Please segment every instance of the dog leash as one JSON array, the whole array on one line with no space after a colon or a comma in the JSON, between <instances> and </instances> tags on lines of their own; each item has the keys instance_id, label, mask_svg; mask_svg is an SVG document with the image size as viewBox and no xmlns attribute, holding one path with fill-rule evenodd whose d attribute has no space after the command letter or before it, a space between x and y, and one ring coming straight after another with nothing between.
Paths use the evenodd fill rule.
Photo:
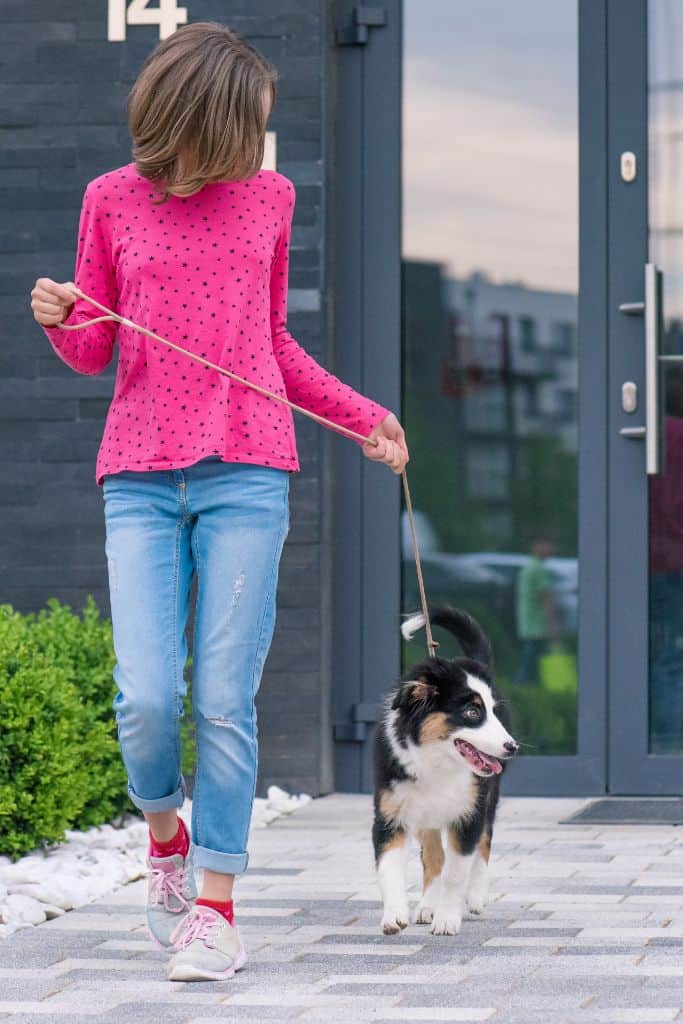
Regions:
<instances>
[{"instance_id":1,"label":"dog leash","mask_svg":"<svg viewBox=\"0 0 683 1024\"><path fill-rule=\"evenodd\" d=\"M362 435L347 427L337 424L294 403L214 363L171 342L152 331L109 309L73 285L73 289L78 296L102 311L106 315L76 324L69 325L61 323L55 325L63 330L78 330L105 321L114 321L144 334L237 381L242 384L282 403L323 425L344 433L348 436L379 447L378 442ZM433 640L416 535L412 506L405 467L401 472L404 494L409 521L422 610L425 622L427 645L430 657L435 657L439 643Z\"/></svg>"}]
</instances>

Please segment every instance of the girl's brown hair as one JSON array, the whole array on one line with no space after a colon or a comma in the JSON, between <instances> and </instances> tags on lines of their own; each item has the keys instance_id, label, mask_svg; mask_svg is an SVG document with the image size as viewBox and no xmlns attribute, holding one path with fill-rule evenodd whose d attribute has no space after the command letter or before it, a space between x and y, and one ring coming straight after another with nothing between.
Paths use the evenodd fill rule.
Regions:
<instances>
[{"instance_id":1,"label":"girl's brown hair","mask_svg":"<svg viewBox=\"0 0 683 1024\"><path fill-rule=\"evenodd\" d=\"M199 191L206 183L222 180L245 180L256 174L263 162L266 124L269 110L264 108L264 97L270 89L271 105L275 102L277 73L274 67L245 40L222 23L209 21L192 23L181 27L159 43L146 59L128 96L128 120L132 143L132 154L138 172L160 187L163 203L172 195L187 196Z\"/></svg>"}]
</instances>

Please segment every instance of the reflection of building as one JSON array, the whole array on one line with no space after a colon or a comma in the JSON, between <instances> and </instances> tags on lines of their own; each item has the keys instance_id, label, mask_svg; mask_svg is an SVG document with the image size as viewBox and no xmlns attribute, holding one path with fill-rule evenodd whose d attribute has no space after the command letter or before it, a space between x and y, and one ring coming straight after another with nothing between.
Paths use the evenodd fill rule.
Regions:
<instances>
[{"instance_id":1,"label":"reflection of building","mask_svg":"<svg viewBox=\"0 0 683 1024\"><path fill-rule=\"evenodd\" d=\"M534 436L557 439L566 450L577 451L577 402L576 295L532 290L519 283L496 284L480 273L465 280L445 280L447 306L450 312L450 354L447 361L450 379L462 381L461 423L468 496L500 504L494 514L498 529L510 535L511 523L504 531L504 520L510 517L509 502L520 440Z\"/></svg>"},{"instance_id":2,"label":"reflection of building","mask_svg":"<svg viewBox=\"0 0 683 1024\"><path fill-rule=\"evenodd\" d=\"M457 474L466 498L485 502L488 523L498 536L514 542L510 500L520 448L528 438L549 438L569 453L577 451L577 403L576 296L568 293L532 290L519 283L495 283L479 272L463 280L445 278L438 263L408 261L404 264L406 345L406 387L411 393L409 400L426 403L421 409L433 444L443 443L444 436L457 438L453 453L461 465Z\"/></svg>"},{"instance_id":3,"label":"reflection of building","mask_svg":"<svg viewBox=\"0 0 683 1024\"><path fill-rule=\"evenodd\" d=\"M481 432L489 437L511 426L516 436L528 436L539 432L560 438L566 448L575 451L577 445L576 422L577 366L576 339L576 295L527 289L522 283L495 284L479 273L465 280L447 279L445 285L451 320L451 354L447 364L456 376L472 377L471 385L464 390L465 427L468 433ZM512 395L511 424L506 418L506 399Z\"/></svg>"}]
</instances>

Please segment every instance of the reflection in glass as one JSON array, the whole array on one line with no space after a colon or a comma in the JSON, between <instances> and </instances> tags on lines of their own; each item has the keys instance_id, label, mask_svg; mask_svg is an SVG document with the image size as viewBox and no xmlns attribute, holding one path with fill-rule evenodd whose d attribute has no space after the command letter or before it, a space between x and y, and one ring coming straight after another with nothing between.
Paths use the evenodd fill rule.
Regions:
<instances>
[{"instance_id":1,"label":"reflection in glass","mask_svg":"<svg viewBox=\"0 0 683 1024\"><path fill-rule=\"evenodd\" d=\"M678 754L683 752L683 364L665 364L663 424L665 457L662 475L650 479L650 657L649 748L652 754ZM666 354L683 354L683 203L681 199L680 176L683 165L683 61L679 44L683 34L683 8L669 0L650 0L649 9L649 258L664 271L664 334L661 351Z\"/></svg>"},{"instance_id":2,"label":"reflection in glass","mask_svg":"<svg viewBox=\"0 0 683 1024\"><path fill-rule=\"evenodd\" d=\"M511 704L515 733L530 754L573 754L576 750L578 574L577 555L577 303L578 253L577 4L545 4L537 0L482 0L475 13L465 0L405 0L403 112L403 421L411 451L411 486L428 600L461 606L479 619L493 642L499 684ZM403 511L403 610L409 613L420 606L408 524ZM402 647L403 668L426 654L423 631ZM453 639L437 628L441 656L459 654Z\"/></svg>"}]
</instances>

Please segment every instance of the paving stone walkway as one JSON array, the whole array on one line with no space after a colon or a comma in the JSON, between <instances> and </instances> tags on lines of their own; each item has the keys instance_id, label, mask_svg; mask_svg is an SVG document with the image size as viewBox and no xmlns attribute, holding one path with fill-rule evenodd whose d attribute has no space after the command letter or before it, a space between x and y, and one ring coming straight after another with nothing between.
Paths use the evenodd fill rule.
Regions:
<instances>
[{"instance_id":1,"label":"paving stone walkway","mask_svg":"<svg viewBox=\"0 0 683 1024\"><path fill-rule=\"evenodd\" d=\"M683 832L671 827L567 826L558 822L584 802L576 800L503 799L492 857L493 900L481 918L466 917L460 936L431 936L427 926L410 925L399 937L384 937L379 930L379 909L369 832L371 800L363 796L335 795L314 801L299 811L251 834L251 866L235 887L236 914L247 944L248 964L233 980L217 983L169 983L165 977L165 955L146 938L141 909L144 881L135 882L102 900L0 941L0 1021L82 1024L208 1024L213 1021L296 1021L319 1024L374 1021L490 1021L497 1024L550 1024L683 1022ZM415 848L410 864L411 889L417 894L420 860Z\"/></svg>"}]
</instances>

